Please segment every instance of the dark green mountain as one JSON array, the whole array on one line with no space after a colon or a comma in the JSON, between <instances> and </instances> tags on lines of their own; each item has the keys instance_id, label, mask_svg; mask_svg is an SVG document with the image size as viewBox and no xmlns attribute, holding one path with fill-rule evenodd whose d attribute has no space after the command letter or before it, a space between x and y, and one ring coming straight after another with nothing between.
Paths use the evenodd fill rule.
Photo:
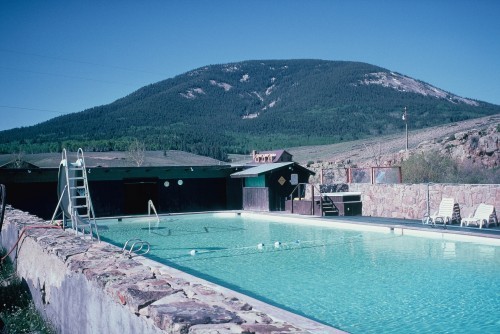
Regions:
<instances>
[{"instance_id":1,"label":"dark green mountain","mask_svg":"<svg viewBox=\"0 0 500 334\"><path fill-rule=\"evenodd\" d=\"M145 143L147 149L156 150L178 149L222 159L228 153L246 153L254 149L262 150L298 146L334 143L401 131L405 124L401 118L405 105L408 109L410 129L415 129L500 113L500 106L459 97L427 84L377 66L356 62L312 60L272 60L268 61L252 61L208 66L144 87L129 95L110 104L55 118L34 126L9 130L0 132L0 153L58 151L64 146L72 150L81 147L88 151L127 150L130 142L136 138Z\"/></svg>"}]
</instances>

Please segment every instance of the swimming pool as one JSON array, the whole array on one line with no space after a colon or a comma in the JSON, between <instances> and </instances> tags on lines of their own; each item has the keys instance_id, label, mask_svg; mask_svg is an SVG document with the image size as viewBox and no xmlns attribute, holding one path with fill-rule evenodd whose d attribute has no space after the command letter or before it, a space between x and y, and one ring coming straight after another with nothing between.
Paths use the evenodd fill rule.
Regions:
<instances>
[{"instance_id":1,"label":"swimming pool","mask_svg":"<svg viewBox=\"0 0 500 334\"><path fill-rule=\"evenodd\" d=\"M497 314L500 304L500 246L467 242L409 236L393 233L388 229L373 231L335 227L322 220L307 220L307 224L291 223L269 216L224 213L217 214L174 215L162 217L159 224L152 218L116 219L102 220L98 222L102 239L121 246L129 239L138 237L151 243L151 251L147 256L154 260L334 327L353 333L415 333L460 332L475 333L500 332L500 318Z\"/></svg>"}]
</instances>

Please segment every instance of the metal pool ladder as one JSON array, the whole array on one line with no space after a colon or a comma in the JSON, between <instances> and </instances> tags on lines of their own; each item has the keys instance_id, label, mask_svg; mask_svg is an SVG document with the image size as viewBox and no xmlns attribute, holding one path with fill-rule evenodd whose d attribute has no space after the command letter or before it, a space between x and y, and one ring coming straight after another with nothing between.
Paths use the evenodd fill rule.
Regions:
<instances>
[{"instance_id":1,"label":"metal pool ladder","mask_svg":"<svg viewBox=\"0 0 500 334\"><path fill-rule=\"evenodd\" d=\"M53 222L59 208L63 210L63 218L67 215L71 217L72 228L78 233L80 229L85 237L85 229L88 228L92 240L95 234L97 241L100 241L93 207L90 195L88 181L87 172L83 152L80 147L77 152L77 161L73 163L68 162L66 149L63 149L60 170L64 172L64 177L60 177L59 182L65 182L64 187L60 195L59 201L51 221ZM67 197L65 199L65 193L67 193Z\"/></svg>"},{"instance_id":2,"label":"metal pool ladder","mask_svg":"<svg viewBox=\"0 0 500 334\"><path fill-rule=\"evenodd\" d=\"M148 242L138 238L133 238L126 241L122 250L123 254L127 254L127 252L129 256L132 256L132 252L133 252L137 255L144 255L150 252L150 245ZM128 244L131 243L130 248L127 248ZM143 249L144 247L148 247L144 250Z\"/></svg>"},{"instance_id":3,"label":"metal pool ladder","mask_svg":"<svg viewBox=\"0 0 500 334\"><path fill-rule=\"evenodd\" d=\"M83 234L85 234L85 227L89 226L89 232L92 237L93 231L99 241L99 236L95 219L95 215L89 191L87 174L83 151L80 147L77 153L77 159L75 163L68 164L70 173L66 173L67 178L67 182L70 186L69 197L70 195L70 203L72 203L72 223L74 228L78 233L79 224ZM74 183L70 183L72 180Z\"/></svg>"}]
</instances>

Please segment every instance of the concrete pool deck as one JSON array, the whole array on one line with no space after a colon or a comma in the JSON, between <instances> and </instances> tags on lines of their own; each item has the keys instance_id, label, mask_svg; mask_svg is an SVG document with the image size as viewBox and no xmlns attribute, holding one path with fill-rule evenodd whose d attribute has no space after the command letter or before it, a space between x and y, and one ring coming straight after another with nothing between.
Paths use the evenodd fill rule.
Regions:
<instances>
[{"instance_id":1,"label":"concrete pool deck","mask_svg":"<svg viewBox=\"0 0 500 334\"><path fill-rule=\"evenodd\" d=\"M436 232L468 236L472 236L496 239L500 239L500 224L486 228L484 228L461 226L457 224L446 225L440 224L433 225L429 224L423 224L421 220L404 219L396 218L371 217L363 216L345 216L341 217L337 216L338 217L322 217L322 219L330 219L341 222L364 225L396 227L415 230L419 230L431 232Z\"/></svg>"},{"instance_id":2,"label":"concrete pool deck","mask_svg":"<svg viewBox=\"0 0 500 334\"><path fill-rule=\"evenodd\" d=\"M252 212L242 211L241 215L259 215L263 216L268 215L275 217L281 217L292 222L297 220L309 224L320 225L328 223L332 226L343 228L362 230L389 231L400 234L422 236L433 238L453 239L455 240L476 242L500 245L500 222L495 226L490 225L490 227L481 229L477 227L460 226L459 224L438 224L434 225L430 224L423 224L421 220L394 218L363 216L308 216L279 212Z\"/></svg>"}]
</instances>

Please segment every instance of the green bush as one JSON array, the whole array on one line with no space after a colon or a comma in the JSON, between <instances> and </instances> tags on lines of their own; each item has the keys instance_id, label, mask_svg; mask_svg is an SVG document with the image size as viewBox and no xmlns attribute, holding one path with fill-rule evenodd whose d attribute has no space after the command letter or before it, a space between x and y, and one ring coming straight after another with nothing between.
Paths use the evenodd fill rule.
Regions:
<instances>
[{"instance_id":1,"label":"green bush","mask_svg":"<svg viewBox=\"0 0 500 334\"><path fill-rule=\"evenodd\" d=\"M0 333L28 333L51 334L56 332L44 320L37 311L32 300L28 289L25 283L16 276L11 262L7 259L2 264L0 268L0 318L4 324L4 329L0 328ZM6 255L4 251L0 249L0 257Z\"/></svg>"},{"instance_id":2,"label":"green bush","mask_svg":"<svg viewBox=\"0 0 500 334\"><path fill-rule=\"evenodd\" d=\"M442 155L436 151L426 152L413 155L408 159L402 163L402 169L403 181L406 183L426 183L430 182L439 183L444 183L453 182L458 168L456 163L450 158Z\"/></svg>"},{"instance_id":3,"label":"green bush","mask_svg":"<svg viewBox=\"0 0 500 334\"><path fill-rule=\"evenodd\" d=\"M455 161L448 155L439 153L438 151L430 151L430 152L415 154L401 164L403 178L403 182L408 183L452 183L475 184L496 184L500 182L500 176L498 172L498 168L492 169L487 169L476 166L471 163L460 164Z\"/></svg>"}]
</instances>

